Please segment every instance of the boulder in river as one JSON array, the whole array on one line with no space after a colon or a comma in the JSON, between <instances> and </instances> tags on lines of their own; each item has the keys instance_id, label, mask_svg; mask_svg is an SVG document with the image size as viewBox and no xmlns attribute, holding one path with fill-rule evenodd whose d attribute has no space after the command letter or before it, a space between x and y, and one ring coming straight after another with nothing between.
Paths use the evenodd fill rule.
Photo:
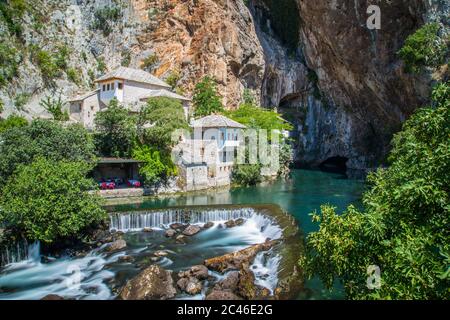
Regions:
<instances>
[{"instance_id":1,"label":"boulder in river","mask_svg":"<svg viewBox=\"0 0 450 320\"><path fill-rule=\"evenodd\" d=\"M185 278L192 277L196 278L200 280L204 280L208 279L209 275L209 271L208 270L205 266L201 265L197 265L190 268L190 269L186 271L182 271L178 273L178 277L181 278Z\"/></svg>"},{"instance_id":2,"label":"boulder in river","mask_svg":"<svg viewBox=\"0 0 450 320\"><path fill-rule=\"evenodd\" d=\"M236 222L234 220L230 220L226 222L225 221L225 226L228 228L232 228L236 226Z\"/></svg>"},{"instance_id":3,"label":"boulder in river","mask_svg":"<svg viewBox=\"0 0 450 320\"><path fill-rule=\"evenodd\" d=\"M174 230L178 230L177 231L185 228L186 226L184 224L180 223L174 223L170 225L170 228Z\"/></svg>"},{"instance_id":4,"label":"boulder in river","mask_svg":"<svg viewBox=\"0 0 450 320\"><path fill-rule=\"evenodd\" d=\"M120 256L118 259L119 262L124 263L129 263L134 261L134 258L133 257L128 255L123 255L125 256Z\"/></svg>"},{"instance_id":5,"label":"boulder in river","mask_svg":"<svg viewBox=\"0 0 450 320\"><path fill-rule=\"evenodd\" d=\"M164 257L168 255L168 252L167 252L163 250L160 250L155 252L152 254L156 257Z\"/></svg>"},{"instance_id":6,"label":"boulder in river","mask_svg":"<svg viewBox=\"0 0 450 320\"><path fill-rule=\"evenodd\" d=\"M208 229L213 227L214 225L214 223L212 222L208 222L204 224L203 227L204 229Z\"/></svg>"},{"instance_id":7,"label":"boulder in river","mask_svg":"<svg viewBox=\"0 0 450 320\"><path fill-rule=\"evenodd\" d=\"M232 292L230 291L226 291L214 290L206 296L206 300L222 300L220 301L227 300L242 300L241 298L236 295Z\"/></svg>"},{"instance_id":8,"label":"boulder in river","mask_svg":"<svg viewBox=\"0 0 450 320\"><path fill-rule=\"evenodd\" d=\"M192 236L198 233L202 230L200 226L196 225L190 225L183 231L183 235L190 236Z\"/></svg>"},{"instance_id":9,"label":"boulder in river","mask_svg":"<svg viewBox=\"0 0 450 320\"><path fill-rule=\"evenodd\" d=\"M177 282L178 287L183 291L191 295L195 295L201 293L203 286L201 282L196 278L192 277L189 277L185 278L180 278Z\"/></svg>"},{"instance_id":10,"label":"boulder in river","mask_svg":"<svg viewBox=\"0 0 450 320\"><path fill-rule=\"evenodd\" d=\"M119 298L125 300L164 300L174 298L176 294L176 290L174 286L174 283L171 272L157 265L152 265L143 271L124 286L119 295Z\"/></svg>"},{"instance_id":11,"label":"boulder in river","mask_svg":"<svg viewBox=\"0 0 450 320\"><path fill-rule=\"evenodd\" d=\"M165 231L165 235L166 237L171 238L175 236L177 232L175 230L171 229Z\"/></svg>"},{"instance_id":12,"label":"boulder in river","mask_svg":"<svg viewBox=\"0 0 450 320\"><path fill-rule=\"evenodd\" d=\"M150 233L154 231L152 228L148 227L147 227L143 229L143 232Z\"/></svg>"},{"instance_id":13,"label":"boulder in river","mask_svg":"<svg viewBox=\"0 0 450 320\"><path fill-rule=\"evenodd\" d=\"M176 242L180 244L184 244L186 239L186 236L182 235L178 235L176 238Z\"/></svg>"},{"instance_id":14,"label":"boulder in river","mask_svg":"<svg viewBox=\"0 0 450 320\"><path fill-rule=\"evenodd\" d=\"M266 251L272 248L277 241L273 241L267 240L265 243L254 245L248 248L221 256L205 260L204 264L208 269L223 273L230 270L241 270L244 264L251 264L254 260L257 254L262 251Z\"/></svg>"},{"instance_id":15,"label":"boulder in river","mask_svg":"<svg viewBox=\"0 0 450 320\"><path fill-rule=\"evenodd\" d=\"M55 301L65 300L66 299L58 295L54 294L49 294L47 295L40 300Z\"/></svg>"}]
</instances>

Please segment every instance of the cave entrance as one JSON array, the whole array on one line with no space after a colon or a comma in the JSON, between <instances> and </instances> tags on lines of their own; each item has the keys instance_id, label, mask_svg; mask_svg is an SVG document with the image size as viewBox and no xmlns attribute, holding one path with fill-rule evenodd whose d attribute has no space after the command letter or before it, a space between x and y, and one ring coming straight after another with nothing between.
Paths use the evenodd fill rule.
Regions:
<instances>
[{"instance_id":1,"label":"cave entrance","mask_svg":"<svg viewBox=\"0 0 450 320\"><path fill-rule=\"evenodd\" d=\"M345 157L338 156L334 156L329 158L320 164L319 166L322 171L338 173L345 173L347 170L347 163L349 159Z\"/></svg>"}]
</instances>

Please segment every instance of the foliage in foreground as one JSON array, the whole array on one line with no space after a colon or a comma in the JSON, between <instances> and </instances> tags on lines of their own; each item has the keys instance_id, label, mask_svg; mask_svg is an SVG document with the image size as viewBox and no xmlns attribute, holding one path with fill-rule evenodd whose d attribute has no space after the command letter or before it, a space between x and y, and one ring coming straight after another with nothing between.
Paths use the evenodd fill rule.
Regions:
<instances>
[{"instance_id":1,"label":"foliage in foreground","mask_svg":"<svg viewBox=\"0 0 450 320\"><path fill-rule=\"evenodd\" d=\"M101 207L101 202L99 197L88 192L96 188L94 181L85 177L92 168L84 162L49 161L39 157L32 164L20 166L15 174L8 181L1 191L0 206L0 223L20 233L29 240L39 240L47 243L51 243L58 239L70 237L77 237L83 229L101 221L106 218L106 213Z\"/></svg>"},{"instance_id":2,"label":"foliage in foreground","mask_svg":"<svg viewBox=\"0 0 450 320\"><path fill-rule=\"evenodd\" d=\"M136 139L136 117L130 116L127 109L120 105L117 99L113 99L109 104L107 109L96 114L95 121L97 130L96 139L96 146L100 153L105 156L122 157L127 157L131 156L132 147Z\"/></svg>"},{"instance_id":3,"label":"foliage in foreground","mask_svg":"<svg viewBox=\"0 0 450 320\"><path fill-rule=\"evenodd\" d=\"M233 168L232 178L233 182L239 185L244 186L249 186L258 184L262 181L261 170L261 164L241 164L237 165Z\"/></svg>"},{"instance_id":4,"label":"foliage in foreground","mask_svg":"<svg viewBox=\"0 0 450 320\"><path fill-rule=\"evenodd\" d=\"M310 276L317 274L327 286L331 287L335 279L342 280L349 299L450 299L450 203L449 199L450 173L450 91L449 83L439 85L433 92L434 105L420 109L404 125L403 130L393 138L393 150L390 156L391 166L370 175L368 180L372 188L363 195L363 211L351 206L341 215L336 213L335 208L323 206L320 214L313 214L313 220L320 223L319 231L311 234L307 241L308 254L300 262ZM370 290L367 286L368 275L367 268L372 265L377 265L381 270L381 288Z\"/></svg>"},{"instance_id":5,"label":"foliage in foreground","mask_svg":"<svg viewBox=\"0 0 450 320\"><path fill-rule=\"evenodd\" d=\"M1 119L0 117L0 134L10 129L18 127L24 127L28 125L28 122L24 117L16 115L12 115L5 119Z\"/></svg>"},{"instance_id":6,"label":"foliage in foreground","mask_svg":"<svg viewBox=\"0 0 450 320\"><path fill-rule=\"evenodd\" d=\"M63 160L72 161L85 161L89 162L93 161L95 147L92 139L89 133L80 125L72 125L65 127L58 123L46 120L34 120L31 124L24 127L17 127L7 130L0 134L2 142L0 145L0 187L14 172L19 165L24 164L29 164L39 157L57 161Z\"/></svg>"}]
</instances>

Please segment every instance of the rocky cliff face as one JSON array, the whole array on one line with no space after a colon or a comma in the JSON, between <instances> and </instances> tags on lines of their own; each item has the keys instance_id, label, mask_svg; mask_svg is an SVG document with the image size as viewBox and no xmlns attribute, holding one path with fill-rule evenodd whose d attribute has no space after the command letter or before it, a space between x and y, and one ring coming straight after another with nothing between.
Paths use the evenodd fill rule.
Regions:
<instances>
[{"instance_id":1,"label":"rocky cliff face","mask_svg":"<svg viewBox=\"0 0 450 320\"><path fill-rule=\"evenodd\" d=\"M367 168L382 160L388 149L392 133L398 130L403 120L427 100L430 75L414 76L404 73L402 65L396 55L405 38L425 22L432 20L448 23L449 5L442 1L398 0L381 3L382 24L380 30L369 30L366 25L368 1L329 0L250 0L246 1L236 0L41 0L33 2L34 16L38 11L40 18L40 28L28 12L22 19L23 38L13 42L11 34L1 40L24 51L17 76L5 87L0 89L0 97L5 105L4 116L18 110L30 117L46 114L38 102L45 96L57 92L64 98L89 89L94 78L107 70L122 65L139 68L152 57L146 68L163 79L172 78L187 95L191 94L196 82L205 75L212 75L216 80L225 105L229 108L236 108L241 101L244 88L250 89L265 107L275 107L297 126L295 137L298 142L297 160L303 163L317 165L331 158L348 159L347 165L352 168ZM66 69L49 86L29 48L33 46L56 54L63 44L71 49ZM6 27L0 23L0 28L6 36ZM104 8L115 8L111 12Z\"/></svg>"}]
</instances>

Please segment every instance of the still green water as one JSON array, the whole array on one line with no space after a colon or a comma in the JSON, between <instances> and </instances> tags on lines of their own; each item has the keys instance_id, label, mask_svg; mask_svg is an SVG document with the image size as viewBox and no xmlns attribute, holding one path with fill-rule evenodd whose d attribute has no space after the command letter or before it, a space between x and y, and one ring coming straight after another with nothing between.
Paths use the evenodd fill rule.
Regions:
<instances>
[{"instance_id":1,"label":"still green water","mask_svg":"<svg viewBox=\"0 0 450 320\"><path fill-rule=\"evenodd\" d=\"M233 204L247 205L252 204L277 204L296 218L304 234L317 230L318 226L312 223L309 214L320 209L321 204L330 204L337 207L340 212L352 203L358 205L364 188L364 179L349 179L345 175L311 170L293 170L292 175L288 178L265 183L255 186L243 188L224 189L185 195L178 195L155 198L149 198L138 204L131 204L113 205L114 209L118 210L164 208L176 206L187 206Z\"/></svg>"},{"instance_id":2,"label":"still green water","mask_svg":"<svg viewBox=\"0 0 450 320\"><path fill-rule=\"evenodd\" d=\"M266 183L251 187L219 190L185 195L181 195L158 198L149 198L138 204L113 205L115 210L165 208L175 206L211 205L230 204L238 204L242 205L257 204L277 204L296 218L303 233L305 235L318 229L318 225L311 222L310 213L320 209L321 204L330 204L338 208L338 212L342 212L349 204L359 205L364 186L364 179L350 179L342 174L308 170L294 170L289 178ZM317 278L306 283L306 291L299 299L316 299L343 298L343 294L338 283L332 292L323 289Z\"/></svg>"}]
</instances>

